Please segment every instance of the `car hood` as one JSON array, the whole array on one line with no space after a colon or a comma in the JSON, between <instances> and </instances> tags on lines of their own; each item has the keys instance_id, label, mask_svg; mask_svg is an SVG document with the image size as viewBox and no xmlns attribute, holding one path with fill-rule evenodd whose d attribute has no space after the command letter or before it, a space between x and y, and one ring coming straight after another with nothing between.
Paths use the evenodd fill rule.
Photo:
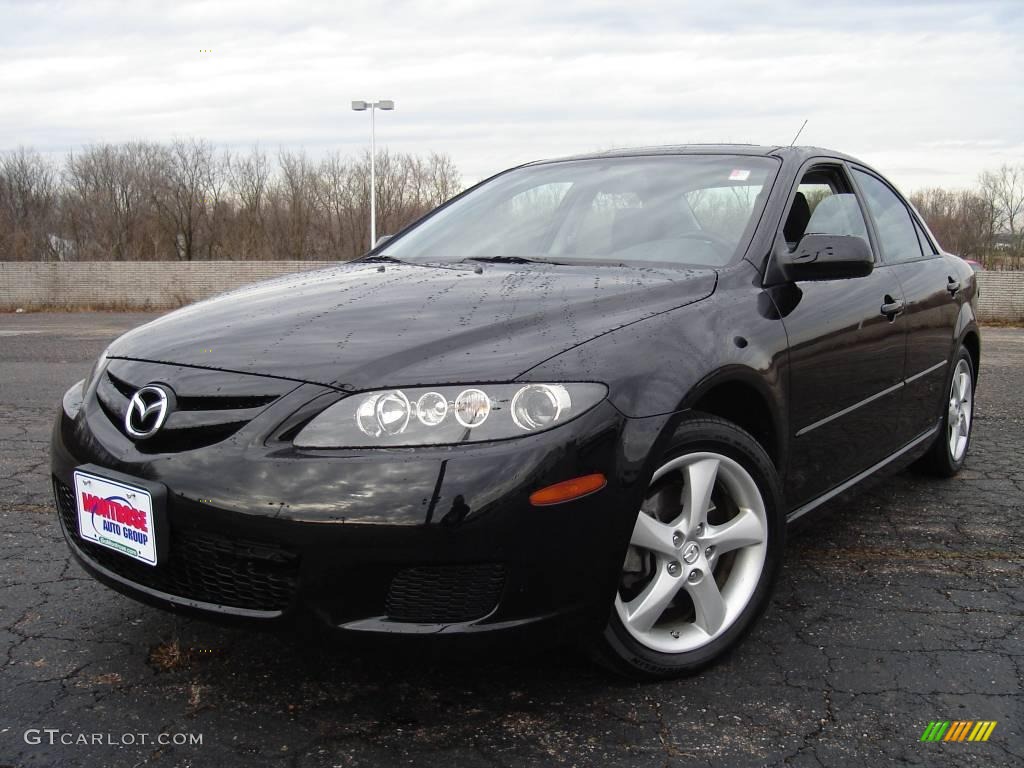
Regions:
<instances>
[{"instance_id":1,"label":"car hood","mask_svg":"<svg viewBox=\"0 0 1024 768\"><path fill-rule=\"evenodd\" d=\"M387 386L508 381L544 360L614 329L710 296L718 278L713 270L565 266L544 264L464 266L436 266L356 262L318 271L300 273L257 284L172 312L119 338L108 351L109 356L268 375L356 390Z\"/></svg>"}]
</instances>

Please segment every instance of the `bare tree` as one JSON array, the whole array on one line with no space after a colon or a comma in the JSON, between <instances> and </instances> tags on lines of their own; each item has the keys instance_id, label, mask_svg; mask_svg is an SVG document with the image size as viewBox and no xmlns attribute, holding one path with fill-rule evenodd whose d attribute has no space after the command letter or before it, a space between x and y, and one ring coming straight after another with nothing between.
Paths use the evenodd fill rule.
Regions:
<instances>
[{"instance_id":1,"label":"bare tree","mask_svg":"<svg viewBox=\"0 0 1024 768\"><path fill-rule=\"evenodd\" d=\"M979 178L979 183L983 197L992 207L995 213L997 226L1001 231L1008 232L1016 245L1017 237L1020 232L1024 217L1024 166L1010 166L1005 164L995 171L985 171Z\"/></svg>"},{"instance_id":2,"label":"bare tree","mask_svg":"<svg viewBox=\"0 0 1024 768\"><path fill-rule=\"evenodd\" d=\"M429 175L429 185L430 193L425 202L431 209L452 198L463 189L462 178L451 157L446 154L431 153L427 168Z\"/></svg>"},{"instance_id":3,"label":"bare tree","mask_svg":"<svg viewBox=\"0 0 1024 768\"><path fill-rule=\"evenodd\" d=\"M229 159L227 169L230 191L235 203L236 210L229 240L233 245L234 253L228 253L231 257L241 259L254 259L267 258L267 240L266 213L270 168L267 157L257 146L246 156L237 155Z\"/></svg>"},{"instance_id":4,"label":"bare tree","mask_svg":"<svg viewBox=\"0 0 1024 768\"><path fill-rule=\"evenodd\" d=\"M213 147L203 140L175 140L168 148L161 148L159 166L155 168L156 174L151 180L151 193L153 202L160 214L161 223L174 248L179 259L192 262L203 249L203 238L208 241L212 196L215 188L219 189L220 183L216 177L218 170Z\"/></svg>"},{"instance_id":5,"label":"bare tree","mask_svg":"<svg viewBox=\"0 0 1024 768\"><path fill-rule=\"evenodd\" d=\"M996 229L996 219L992 205L984 196L974 190L951 190L940 188L929 188L914 193L910 199L942 246L947 250L967 258L981 259L991 250Z\"/></svg>"},{"instance_id":6,"label":"bare tree","mask_svg":"<svg viewBox=\"0 0 1024 768\"><path fill-rule=\"evenodd\" d=\"M383 150L378 152L376 160L376 189L378 234L393 234L457 193L461 187L461 177L448 155L434 153L425 159L410 154L393 153ZM369 153L367 152L350 168L353 175L352 185L357 191L352 198L358 202L352 213L367 222L369 214ZM353 259L369 247L368 229L366 236L358 238L359 246L349 254Z\"/></svg>"},{"instance_id":7,"label":"bare tree","mask_svg":"<svg viewBox=\"0 0 1024 768\"><path fill-rule=\"evenodd\" d=\"M89 147L78 155L69 155L64 172L65 197L64 206L67 230L74 243L78 258L89 259L122 260L141 257L144 243L151 242L152 208L150 186L155 170L159 163L160 150L158 146L141 142L119 145L102 144Z\"/></svg>"},{"instance_id":8,"label":"bare tree","mask_svg":"<svg viewBox=\"0 0 1024 768\"><path fill-rule=\"evenodd\" d=\"M0 255L9 260L46 260L65 255L61 242L56 238L57 184L55 171L37 152L22 147L0 157Z\"/></svg>"},{"instance_id":9,"label":"bare tree","mask_svg":"<svg viewBox=\"0 0 1024 768\"><path fill-rule=\"evenodd\" d=\"M352 174L349 162L339 154L335 153L324 159L319 165L315 190L317 210L322 220L321 226L325 243L327 258L342 259L349 257L355 250L353 223L350 212L358 203L353 194L353 188L350 181Z\"/></svg>"},{"instance_id":10,"label":"bare tree","mask_svg":"<svg viewBox=\"0 0 1024 768\"><path fill-rule=\"evenodd\" d=\"M278 159L280 175L271 189L272 213L274 228L271 240L274 246L274 258L297 259L310 258L313 254L312 226L315 214L315 170L304 151L280 150Z\"/></svg>"}]
</instances>

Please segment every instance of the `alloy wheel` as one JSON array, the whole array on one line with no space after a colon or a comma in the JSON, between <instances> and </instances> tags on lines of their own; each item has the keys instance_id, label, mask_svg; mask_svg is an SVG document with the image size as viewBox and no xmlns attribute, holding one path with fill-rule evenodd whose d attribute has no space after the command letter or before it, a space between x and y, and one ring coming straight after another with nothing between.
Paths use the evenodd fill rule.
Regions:
<instances>
[{"instance_id":1,"label":"alloy wheel","mask_svg":"<svg viewBox=\"0 0 1024 768\"><path fill-rule=\"evenodd\" d=\"M973 385L970 366L966 360L960 359L953 375L949 400L947 424L947 438L950 456L954 462L959 462L965 454L970 433L973 403L972 394Z\"/></svg>"},{"instance_id":2,"label":"alloy wheel","mask_svg":"<svg viewBox=\"0 0 1024 768\"><path fill-rule=\"evenodd\" d=\"M655 472L632 533L614 608L629 635L650 649L670 654L697 650L727 631L747 606L759 582L764 567L768 545L768 525L765 504L756 482L742 465L726 455L698 451L672 459Z\"/></svg>"}]
</instances>

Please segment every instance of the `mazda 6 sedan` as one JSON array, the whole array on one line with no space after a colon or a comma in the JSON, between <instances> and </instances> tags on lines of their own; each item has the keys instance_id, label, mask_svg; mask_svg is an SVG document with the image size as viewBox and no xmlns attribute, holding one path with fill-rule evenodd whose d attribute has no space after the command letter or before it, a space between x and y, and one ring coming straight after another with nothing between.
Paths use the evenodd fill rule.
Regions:
<instances>
[{"instance_id":1,"label":"mazda 6 sedan","mask_svg":"<svg viewBox=\"0 0 1024 768\"><path fill-rule=\"evenodd\" d=\"M849 156L816 148L686 146L614 152L525 165L497 175L438 208L358 260L254 285L168 314L117 339L65 397L52 437L52 485L69 548L88 572L113 589L159 606L271 624L308 616L351 637L416 636L578 640L613 670L660 678L698 669L734 646L765 608L782 561L787 525L869 478L915 463L942 477L958 473L968 452L980 352L975 275L965 261L944 252L917 213L882 175Z\"/></svg>"}]
</instances>

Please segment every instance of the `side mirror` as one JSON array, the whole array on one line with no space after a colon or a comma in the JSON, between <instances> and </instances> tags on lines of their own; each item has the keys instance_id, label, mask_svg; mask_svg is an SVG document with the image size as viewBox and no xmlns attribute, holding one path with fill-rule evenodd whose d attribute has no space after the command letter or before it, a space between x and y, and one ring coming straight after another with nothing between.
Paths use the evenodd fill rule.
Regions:
<instances>
[{"instance_id":1,"label":"side mirror","mask_svg":"<svg viewBox=\"0 0 1024 768\"><path fill-rule=\"evenodd\" d=\"M792 282L842 279L864 277L872 272L874 265L873 257L868 243L860 236L842 235L808 234L803 237L793 252L786 250L777 252L776 261L786 279Z\"/></svg>"},{"instance_id":2,"label":"side mirror","mask_svg":"<svg viewBox=\"0 0 1024 768\"><path fill-rule=\"evenodd\" d=\"M390 234L385 234L378 237L376 241L376 245L379 246L394 236Z\"/></svg>"}]
</instances>

